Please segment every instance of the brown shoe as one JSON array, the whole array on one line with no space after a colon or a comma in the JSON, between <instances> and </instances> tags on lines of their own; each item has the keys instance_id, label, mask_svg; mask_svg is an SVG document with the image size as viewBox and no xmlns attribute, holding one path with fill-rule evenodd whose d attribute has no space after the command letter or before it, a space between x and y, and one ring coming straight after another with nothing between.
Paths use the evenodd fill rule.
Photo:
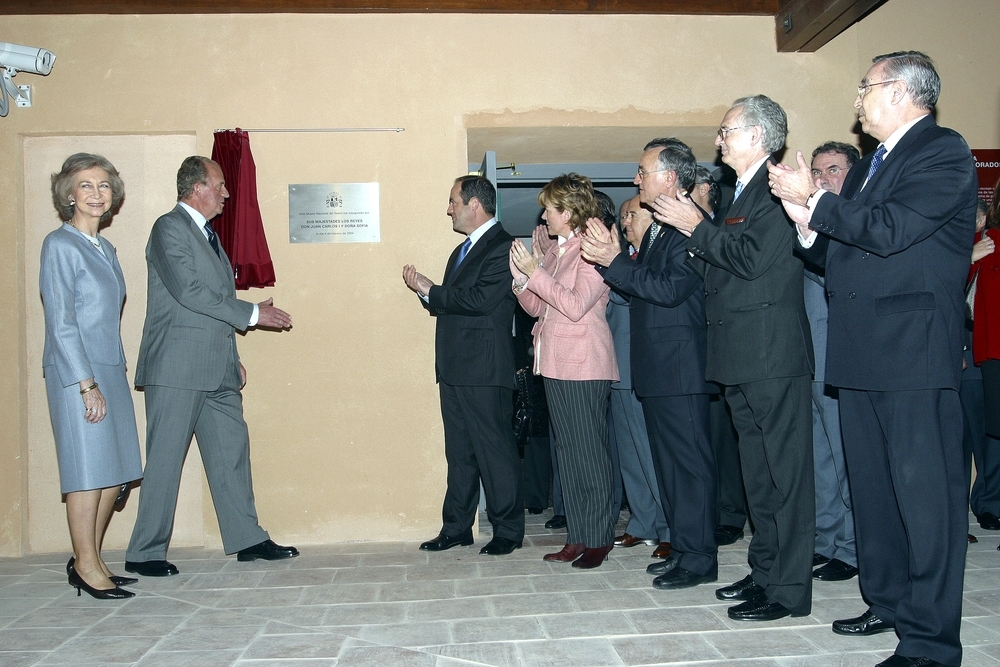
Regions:
<instances>
[{"instance_id":1,"label":"brown shoe","mask_svg":"<svg viewBox=\"0 0 1000 667\"><path fill-rule=\"evenodd\" d=\"M609 545L601 547L585 549L582 555L572 563L572 567L583 569L591 569L600 566L607 558L608 554L613 549L613 545Z\"/></svg>"},{"instance_id":2,"label":"brown shoe","mask_svg":"<svg viewBox=\"0 0 1000 667\"><path fill-rule=\"evenodd\" d=\"M639 538L629 534L627 532L614 539L613 544L616 547L630 548L639 544L644 544L652 546L657 544L657 540Z\"/></svg>"},{"instance_id":3,"label":"brown shoe","mask_svg":"<svg viewBox=\"0 0 1000 667\"><path fill-rule=\"evenodd\" d=\"M661 542L652 554L651 558L665 559L671 556L671 542Z\"/></svg>"},{"instance_id":4,"label":"brown shoe","mask_svg":"<svg viewBox=\"0 0 1000 667\"><path fill-rule=\"evenodd\" d=\"M560 552L547 554L543 556L543 560L551 562L571 562L577 559L585 550L584 544L573 544L567 543Z\"/></svg>"}]
</instances>

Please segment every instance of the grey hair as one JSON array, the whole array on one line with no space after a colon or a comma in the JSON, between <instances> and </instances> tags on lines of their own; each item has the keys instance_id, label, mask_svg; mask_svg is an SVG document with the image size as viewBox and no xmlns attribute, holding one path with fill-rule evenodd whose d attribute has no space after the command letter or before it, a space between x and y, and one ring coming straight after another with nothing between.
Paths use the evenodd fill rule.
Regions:
<instances>
[{"instance_id":1,"label":"grey hair","mask_svg":"<svg viewBox=\"0 0 1000 667\"><path fill-rule=\"evenodd\" d=\"M741 114L742 124L749 126L759 126L763 131L763 147L769 153L774 153L783 146L787 133L787 117L780 105L764 95L755 95L737 99L733 103L732 108L741 107Z\"/></svg>"},{"instance_id":2,"label":"grey hair","mask_svg":"<svg viewBox=\"0 0 1000 667\"><path fill-rule=\"evenodd\" d=\"M676 173L678 188L688 190L694 185L697 162L689 146L680 140L672 138L657 138L650 141L644 146L644 152L651 149L660 148L660 152L658 156L658 168L664 170L672 170Z\"/></svg>"},{"instance_id":3,"label":"grey hair","mask_svg":"<svg viewBox=\"0 0 1000 667\"><path fill-rule=\"evenodd\" d=\"M60 172L51 175L51 188L53 203L62 221L68 221L73 217L74 204L70 203L70 195L74 187L75 175L80 172L97 166L107 172L112 191L112 200L110 208L101 216L101 222L105 222L115 214L125 196L124 184L117 170L109 160L101 155L85 153L76 153L67 158L62 165Z\"/></svg>"},{"instance_id":4,"label":"grey hair","mask_svg":"<svg viewBox=\"0 0 1000 667\"><path fill-rule=\"evenodd\" d=\"M696 172L694 185L709 184L709 192L708 203L713 213L717 211L721 200L721 187L708 169L698 164Z\"/></svg>"},{"instance_id":5,"label":"grey hair","mask_svg":"<svg viewBox=\"0 0 1000 667\"><path fill-rule=\"evenodd\" d=\"M904 51L876 56L873 60L873 64L884 63L884 73L888 79L897 79L905 82L914 105L922 109L929 110L933 108L939 98L941 86L940 78L935 69L932 60L926 54L915 51Z\"/></svg>"},{"instance_id":6,"label":"grey hair","mask_svg":"<svg viewBox=\"0 0 1000 667\"><path fill-rule=\"evenodd\" d=\"M195 184L208 184L208 164L217 164L211 159L201 156L192 156L185 158L177 173L177 189L178 201L182 201L188 198L193 194Z\"/></svg>"}]
</instances>

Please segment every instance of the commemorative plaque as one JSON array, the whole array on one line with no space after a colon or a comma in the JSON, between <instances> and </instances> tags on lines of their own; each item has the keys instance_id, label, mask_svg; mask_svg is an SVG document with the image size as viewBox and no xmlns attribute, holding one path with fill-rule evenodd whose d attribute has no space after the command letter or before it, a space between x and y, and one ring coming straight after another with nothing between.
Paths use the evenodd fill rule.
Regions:
<instances>
[{"instance_id":1,"label":"commemorative plaque","mask_svg":"<svg viewBox=\"0 0 1000 667\"><path fill-rule=\"evenodd\" d=\"M379 200L379 183L300 184L288 185L289 205L289 243L371 243L380 241Z\"/></svg>"}]
</instances>

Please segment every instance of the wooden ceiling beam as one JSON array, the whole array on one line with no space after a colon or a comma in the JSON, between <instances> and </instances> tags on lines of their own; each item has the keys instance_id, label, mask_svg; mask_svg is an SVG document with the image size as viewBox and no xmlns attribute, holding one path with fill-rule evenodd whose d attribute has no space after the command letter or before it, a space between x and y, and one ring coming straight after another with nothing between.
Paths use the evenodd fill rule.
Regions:
<instances>
[{"instance_id":1,"label":"wooden ceiling beam","mask_svg":"<svg viewBox=\"0 0 1000 667\"><path fill-rule=\"evenodd\" d=\"M0 15L117 14L210 14L233 13L367 13L371 12L398 13L424 12L435 13L554 13L599 14L759 15L774 15L778 10L780 0L128 0L3 0L0 4Z\"/></svg>"},{"instance_id":2,"label":"wooden ceiling beam","mask_svg":"<svg viewBox=\"0 0 1000 667\"><path fill-rule=\"evenodd\" d=\"M775 16L777 45L778 52L814 52L887 0L783 0L781 7Z\"/></svg>"}]
</instances>

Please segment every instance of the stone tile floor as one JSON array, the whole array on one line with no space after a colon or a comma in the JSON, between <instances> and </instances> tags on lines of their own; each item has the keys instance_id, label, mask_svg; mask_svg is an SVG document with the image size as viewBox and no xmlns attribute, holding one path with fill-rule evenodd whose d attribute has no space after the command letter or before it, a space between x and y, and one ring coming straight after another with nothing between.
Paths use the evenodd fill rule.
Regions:
<instances>
[{"instance_id":1,"label":"stone tile floor","mask_svg":"<svg viewBox=\"0 0 1000 667\"><path fill-rule=\"evenodd\" d=\"M480 556L478 550L489 538L478 537L475 547L458 547L442 553L420 552L414 542L376 542L302 546L302 556L287 561L242 563L213 549L173 549L169 555L182 574L165 579L145 578L131 588L139 594L128 601L98 601L67 586L64 568L68 553L0 559L0 667L43 666L328 667L369 666L450 667L485 665L504 667L679 665L754 667L870 667L891 654L897 639L889 633L867 638L843 638L830 632L830 621L864 612L856 581L816 583L811 616L754 624L732 622L726 615L727 605L714 599L714 584L676 592L655 591L644 571L652 548L616 549L602 567L587 572L541 561L541 556L562 546L564 534L542 527L550 512L529 519L524 548L507 557ZM1000 666L1000 536L974 527L980 541L968 550L962 635L966 667ZM737 580L747 574L745 539L720 551L720 586ZM121 551L106 554L113 569L124 575Z\"/></svg>"}]
</instances>

